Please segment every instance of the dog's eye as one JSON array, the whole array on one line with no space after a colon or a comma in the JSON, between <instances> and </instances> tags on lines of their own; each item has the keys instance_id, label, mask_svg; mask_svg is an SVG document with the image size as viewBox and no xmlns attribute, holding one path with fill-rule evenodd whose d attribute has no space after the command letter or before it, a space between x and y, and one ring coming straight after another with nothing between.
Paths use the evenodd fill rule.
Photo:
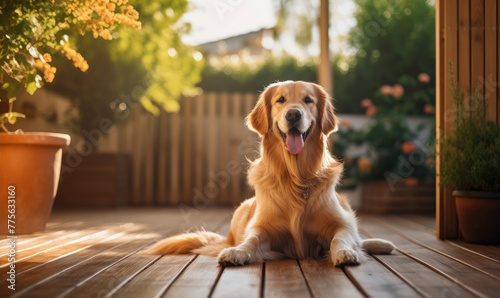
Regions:
<instances>
[{"instance_id":1,"label":"dog's eye","mask_svg":"<svg viewBox=\"0 0 500 298\"><path fill-rule=\"evenodd\" d=\"M307 96L304 98L304 102L307 103L312 103L313 101Z\"/></svg>"},{"instance_id":2,"label":"dog's eye","mask_svg":"<svg viewBox=\"0 0 500 298\"><path fill-rule=\"evenodd\" d=\"M284 97L280 97L277 102L280 103L284 103L285 102L285 98Z\"/></svg>"}]
</instances>

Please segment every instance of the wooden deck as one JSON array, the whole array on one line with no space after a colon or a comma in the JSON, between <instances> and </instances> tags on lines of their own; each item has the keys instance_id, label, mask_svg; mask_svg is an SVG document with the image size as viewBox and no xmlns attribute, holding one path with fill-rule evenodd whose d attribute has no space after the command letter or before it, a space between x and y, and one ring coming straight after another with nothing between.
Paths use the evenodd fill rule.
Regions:
<instances>
[{"instance_id":1,"label":"wooden deck","mask_svg":"<svg viewBox=\"0 0 500 298\"><path fill-rule=\"evenodd\" d=\"M130 209L114 211L56 212L52 216L46 232L34 235L18 237L15 291L8 289L7 274L10 265L7 259L7 239L2 237L0 255L0 297L240 297L420 297L500 297L500 247L474 245L456 241L445 241L435 240L434 218L418 216L361 217L361 229L364 236L385 238L394 242L399 248L393 255L369 256L368 262L355 266L336 268L326 261L298 260L269 261L263 264L222 268L217 266L215 258L195 255L153 256L139 254L140 250L165 236L187 230L190 226L227 233L232 209L209 209L203 210L170 208L172 209Z\"/></svg>"}]
</instances>

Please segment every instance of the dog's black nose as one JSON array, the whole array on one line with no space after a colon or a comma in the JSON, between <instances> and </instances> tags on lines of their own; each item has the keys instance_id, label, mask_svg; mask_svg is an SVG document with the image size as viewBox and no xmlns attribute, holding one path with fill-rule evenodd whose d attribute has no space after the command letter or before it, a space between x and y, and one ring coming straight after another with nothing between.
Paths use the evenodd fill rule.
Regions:
<instances>
[{"instance_id":1,"label":"dog's black nose","mask_svg":"<svg viewBox=\"0 0 500 298\"><path fill-rule=\"evenodd\" d=\"M285 117L288 122L292 124L296 123L297 122L301 119L302 113L302 111L298 109L291 109L287 111Z\"/></svg>"}]
</instances>

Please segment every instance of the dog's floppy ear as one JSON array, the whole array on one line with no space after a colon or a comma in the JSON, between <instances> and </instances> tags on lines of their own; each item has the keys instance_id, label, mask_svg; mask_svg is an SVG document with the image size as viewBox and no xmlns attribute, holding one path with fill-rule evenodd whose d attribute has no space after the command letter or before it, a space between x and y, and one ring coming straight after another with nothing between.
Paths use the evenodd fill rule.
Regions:
<instances>
[{"instance_id":1,"label":"dog's floppy ear","mask_svg":"<svg viewBox=\"0 0 500 298\"><path fill-rule=\"evenodd\" d=\"M260 96L256 105L252 111L247 118L247 126L252 130L260 134L261 135L265 135L269 129L270 123L269 116L270 118L270 108L272 95L276 86L275 84L269 86L264 90Z\"/></svg>"},{"instance_id":2,"label":"dog's floppy ear","mask_svg":"<svg viewBox=\"0 0 500 298\"><path fill-rule=\"evenodd\" d=\"M319 105L320 109L321 121L321 129L323 133L327 136L331 133L338 130L338 122L337 118L334 113L334 108L331 102L331 98L321 85L314 84L317 93L321 104Z\"/></svg>"}]
</instances>

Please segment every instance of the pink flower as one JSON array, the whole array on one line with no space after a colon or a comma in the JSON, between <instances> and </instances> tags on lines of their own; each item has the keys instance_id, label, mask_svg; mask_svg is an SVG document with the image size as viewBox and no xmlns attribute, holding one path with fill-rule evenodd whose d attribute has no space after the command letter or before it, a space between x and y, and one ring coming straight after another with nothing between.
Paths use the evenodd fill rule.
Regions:
<instances>
[{"instance_id":1,"label":"pink flower","mask_svg":"<svg viewBox=\"0 0 500 298\"><path fill-rule=\"evenodd\" d=\"M373 102L368 98L366 98L362 100L360 104L361 106L361 107L365 108L369 108L368 107L373 105Z\"/></svg>"},{"instance_id":2,"label":"pink flower","mask_svg":"<svg viewBox=\"0 0 500 298\"><path fill-rule=\"evenodd\" d=\"M374 105L372 105L368 107L365 113L366 116L371 117L375 115L377 111L377 107Z\"/></svg>"},{"instance_id":3,"label":"pink flower","mask_svg":"<svg viewBox=\"0 0 500 298\"><path fill-rule=\"evenodd\" d=\"M398 99L402 97L404 93L404 87L402 85L398 84L397 84L392 87L392 96L396 99Z\"/></svg>"},{"instance_id":4,"label":"pink flower","mask_svg":"<svg viewBox=\"0 0 500 298\"><path fill-rule=\"evenodd\" d=\"M427 114L434 114L434 109L431 105L427 104L424 107L424 112Z\"/></svg>"},{"instance_id":5,"label":"pink flower","mask_svg":"<svg viewBox=\"0 0 500 298\"><path fill-rule=\"evenodd\" d=\"M430 76L426 73L420 73L418 76L418 81L419 81L423 83L429 83L430 81Z\"/></svg>"},{"instance_id":6,"label":"pink flower","mask_svg":"<svg viewBox=\"0 0 500 298\"><path fill-rule=\"evenodd\" d=\"M387 85L383 85L382 87L381 85L380 92L384 95L391 95L393 92L393 88L391 86Z\"/></svg>"},{"instance_id":7,"label":"pink flower","mask_svg":"<svg viewBox=\"0 0 500 298\"><path fill-rule=\"evenodd\" d=\"M349 121L344 119L340 119L340 126L346 129L346 130L350 130L352 127L352 123Z\"/></svg>"}]
</instances>

